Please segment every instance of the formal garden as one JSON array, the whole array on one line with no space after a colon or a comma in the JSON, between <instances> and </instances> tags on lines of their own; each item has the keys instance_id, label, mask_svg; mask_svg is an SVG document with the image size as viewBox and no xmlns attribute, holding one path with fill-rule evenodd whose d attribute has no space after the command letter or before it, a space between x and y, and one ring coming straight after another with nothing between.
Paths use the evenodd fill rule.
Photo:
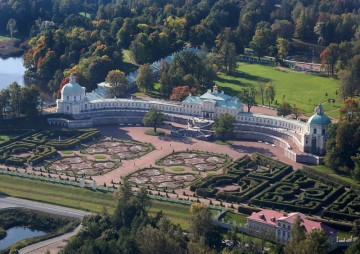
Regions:
<instances>
[{"instance_id":1,"label":"formal garden","mask_svg":"<svg viewBox=\"0 0 360 254\"><path fill-rule=\"evenodd\" d=\"M109 160L103 161L99 161L91 160L84 156L83 157L79 156L70 156L65 158L61 158L53 162L46 166L46 169L48 169L48 172L54 172L58 174L62 173L77 176L91 176L105 173L117 168L121 165L120 162L116 161Z\"/></svg>"},{"instance_id":2,"label":"formal garden","mask_svg":"<svg viewBox=\"0 0 360 254\"><path fill-rule=\"evenodd\" d=\"M170 190L182 188L182 189L186 187L200 176L189 173L178 173L165 171L164 169L158 168L146 168L135 172L129 175L127 179L131 183L135 185L145 186L150 189L157 189Z\"/></svg>"},{"instance_id":3,"label":"formal garden","mask_svg":"<svg viewBox=\"0 0 360 254\"><path fill-rule=\"evenodd\" d=\"M81 150L81 153L86 154L95 155L103 154L110 155L114 159L124 159L128 160L131 159L138 158L154 150L154 148L151 144L134 141L130 140L113 139L111 140L99 141Z\"/></svg>"},{"instance_id":4,"label":"formal garden","mask_svg":"<svg viewBox=\"0 0 360 254\"><path fill-rule=\"evenodd\" d=\"M189 150L191 151L182 151L174 152L156 161L156 164L160 166L164 166L168 167L173 166L181 166L188 167L196 171L213 171L218 170L223 167L227 164L231 162L231 158L225 155L201 151Z\"/></svg>"}]
</instances>

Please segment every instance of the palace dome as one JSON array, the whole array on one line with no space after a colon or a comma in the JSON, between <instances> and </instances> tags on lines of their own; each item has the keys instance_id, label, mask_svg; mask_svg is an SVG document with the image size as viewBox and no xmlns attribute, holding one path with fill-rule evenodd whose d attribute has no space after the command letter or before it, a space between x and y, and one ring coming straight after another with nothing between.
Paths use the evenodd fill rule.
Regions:
<instances>
[{"instance_id":1,"label":"palace dome","mask_svg":"<svg viewBox=\"0 0 360 254\"><path fill-rule=\"evenodd\" d=\"M64 87L63 87L61 92L67 94L76 94L83 93L84 91L83 87L82 87L76 82L75 78L72 73L70 76L69 84L68 82Z\"/></svg>"},{"instance_id":2,"label":"palace dome","mask_svg":"<svg viewBox=\"0 0 360 254\"><path fill-rule=\"evenodd\" d=\"M309 118L308 123L314 125L326 126L327 125L331 123L331 119L326 115L325 116L323 108L321 104L319 104L316 108L316 114L315 114Z\"/></svg>"}]
</instances>

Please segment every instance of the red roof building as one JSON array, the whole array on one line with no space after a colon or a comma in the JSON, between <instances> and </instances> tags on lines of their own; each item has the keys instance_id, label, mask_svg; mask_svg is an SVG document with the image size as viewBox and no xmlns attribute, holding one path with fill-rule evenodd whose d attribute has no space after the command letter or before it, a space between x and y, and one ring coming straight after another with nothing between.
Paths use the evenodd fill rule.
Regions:
<instances>
[{"instance_id":1,"label":"red roof building","mask_svg":"<svg viewBox=\"0 0 360 254\"><path fill-rule=\"evenodd\" d=\"M337 244L337 231L323 224L323 223L314 221L307 219L306 215L299 213L292 213L288 214L276 211L270 210L262 210L247 217L247 227L250 234L259 236L276 242L285 244L290 240L291 234L291 227L298 215L301 219L301 224L304 228L306 233L308 233L315 229L322 230L327 233L329 237L329 241L332 246Z\"/></svg>"}]
</instances>

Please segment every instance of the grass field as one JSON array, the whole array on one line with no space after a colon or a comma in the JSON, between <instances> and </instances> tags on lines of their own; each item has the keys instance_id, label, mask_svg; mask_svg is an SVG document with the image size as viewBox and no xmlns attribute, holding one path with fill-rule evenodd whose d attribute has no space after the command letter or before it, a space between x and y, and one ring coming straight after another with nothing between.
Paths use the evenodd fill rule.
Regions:
<instances>
[{"instance_id":1,"label":"grass field","mask_svg":"<svg viewBox=\"0 0 360 254\"><path fill-rule=\"evenodd\" d=\"M157 130L156 132L152 129L148 129L150 130L146 130L145 133L145 134L153 136L162 136L166 133L165 132L161 130Z\"/></svg>"},{"instance_id":2,"label":"grass field","mask_svg":"<svg viewBox=\"0 0 360 254\"><path fill-rule=\"evenodd\" d=\"M220 145L231 145L234 143L231 141L225 141L217 140L213 143Z\"/></svg>"},{"instance_id":3,"label":"grass field","mask_svg":"<svg viewBox=\"0 0 360 254\"><path fill-rule=\"evenodd\" d=\"M360 185L360 183L358 182L346 175L342 175L323 165L318 165L312 168L316 169L315 170L326 174L339 179L347 182L354 185Z\"/></svg>"},{"instance_id":4,"label":"grass field","mask_svg":"<svg viewBox=\"0 0 360 254\"><path fill-rule=\"evenodd\" d=\"M242 224L244 225L247 221L246 217L245 215L237 214L230 212L226 212L224 218L225 221L228 222L233 223L233 221L235 221L237 225Z\"/></svg>"},{"instance_id":5,"label":"grass field","mask_svg":"<svg viewBox=\"0 0 360 254\"><path fill-rule=\"evenodd\" d=\"M116 204L113 194L68 186L32 180L16 177L4 175L0 175L0 194L55 204L93 212L97 213L101 213L104 207L110 212L114 211ZM171 203L152 200L152 206L149 212L153 215L160 210L175 223L179 224L186 230L189 226L189 207L185 205Z\"/></svg>"},{"instance_id":6,"label":"grass field","mask_svg":"<svg viewBox=\"0 0 360 254\"><path fill-rule=\"evenodd\" d=\"M7 141L16 136L17 135L0 135L0 144Z\"/></svg>"},{"instance_id":7,"label":"grass field","mask_svg":"<svg viewBox=\"0 0 360 254\"><path fill-rule=\"evenodd\" d=\"M74 151L66 150L65 151L61 151L62 154L66 154L66 155L74 153L72 152Z\"/></svg>"},{"instance_id":8,"label":"grass field","mask_svg":"<svg viewBox=\"0 0 360 254\"><path fill-rule=\"evenodd\" d=\"M123 49L122 59L123 61L121 68L121 71L125 72L126 74L131 72L137 69L138 67L134 64L133 64L129 58L129 57L132 58L132 52L129 50L127 50Z\"/></svg>"},{"instance_id":9,"label":"grass field","mask_svg":"<svg viewBox=\"0 0 360 254\"><path fill-rule=\"evenodd\" d=\"M283 99L292 104L295 104L303 110L308 116L313 114L314 107L321 102L323 105L325 112L331 112L331 116L338 116L338 109L341 103L340 99L333 104L327 102L328 98L337 99L336 90L338 91L339 81L332 78L321 77L314 75L310 75L298 72L288 69L281 69L269 66L254 64L238 63L237 72L232 76L221 74L216 81L216 82L225 93L232 95L238 95L242 88L254 85L257 87L259 82L267 82L271 81L274 85L276 89L276 95L275 99L280 103ZM261 99L259 95L256 102L261 103Z\"/></svg>"}]
</instances>

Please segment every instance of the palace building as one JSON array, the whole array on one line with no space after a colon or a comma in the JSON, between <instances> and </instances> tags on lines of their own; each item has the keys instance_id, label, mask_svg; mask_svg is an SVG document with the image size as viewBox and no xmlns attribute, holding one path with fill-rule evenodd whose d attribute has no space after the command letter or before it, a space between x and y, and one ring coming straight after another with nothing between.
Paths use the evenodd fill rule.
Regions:
<instances>
[{"instance_id":1,"label":"palace building","mask_svg":"<svg viewBox=\"0 0 360 254\"><path fill-rule=\"evenodd\" d=\"M325 115L321 103L317 106L315 114L306 122L282 117L244 112L244 106L238 98L227 95L216 85L201 96L189 95L181 103L162 100L147 100L136 98L108 98L106 92L108 84L103 83L99 84L97 89L89 93L75 81L75 77L71 74L69 83L64 86L61 91L61 98L57 100L57 112L71 116L76 120L54 119L49 119L50 125L60 125L70 127L89 127L101 124L132 124L137 125L141 124L143 115L152 107L162 110L168 117L169 121L177 122L186 124L191 119L206 119L210 121L221 114L228 113L234 116L236 120L235 137L242 139L264 142L283 148L285 155L295 161L316 164L320 163L325 152L325 144L328 126L331 122L330 118Z\"/></svg>"}]
</instances>

